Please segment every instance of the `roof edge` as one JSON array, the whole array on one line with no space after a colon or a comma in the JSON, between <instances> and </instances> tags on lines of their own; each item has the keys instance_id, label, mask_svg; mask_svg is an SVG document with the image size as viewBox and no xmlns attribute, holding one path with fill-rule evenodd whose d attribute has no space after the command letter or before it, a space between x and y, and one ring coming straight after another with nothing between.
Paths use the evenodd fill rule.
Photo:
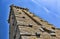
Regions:
<instances>
[{"instance_id":1,"label":"roof edge","mask_svg":"<svg viewBox=\"0 0 60 39\"><path fill-rule=\"evenodd\" d=\"M11 4L10 7L14 7L25 10L29 11L29 9L27 8L20 7L16 6L13 4Z\"/></svg>"}]
</instances>

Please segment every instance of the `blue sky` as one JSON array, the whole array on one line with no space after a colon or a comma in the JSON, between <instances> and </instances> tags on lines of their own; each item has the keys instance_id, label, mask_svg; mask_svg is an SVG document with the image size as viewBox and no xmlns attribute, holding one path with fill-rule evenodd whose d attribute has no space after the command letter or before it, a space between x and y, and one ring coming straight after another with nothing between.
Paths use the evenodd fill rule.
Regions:
<instances>
[{"instance_id":1,"label":"blue sky","mask_svg":"<svg viewBox=\"0 0 60 39\"><path fill-rule=\"evenodd\" d=\"M60 28L60 0L1 0L0 3L0 27L1 25L0 30L0 39L8 39L9 38L8 35L9 30L8 32L9 29L9 26L7 20L9 15L10 7L8 7L12 4L23 7L28 8L29 8L29 10L39 17L40 17L47 21L55 26L55 27Z\"/></svg>"}]
</instances>

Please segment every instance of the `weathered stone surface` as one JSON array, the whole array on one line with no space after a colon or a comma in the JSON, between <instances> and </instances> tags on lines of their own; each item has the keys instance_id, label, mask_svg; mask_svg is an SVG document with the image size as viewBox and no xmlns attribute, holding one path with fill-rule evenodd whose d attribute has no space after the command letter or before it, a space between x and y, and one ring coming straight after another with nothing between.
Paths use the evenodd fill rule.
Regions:
<instances>
[{"instance_id":1,"label":"weathered stone surface","mask_svg":"<svg viewBox=\"0 0 60 39\"><path fill-rule=\"evenodd\" d=\"M50 24L46 21L42 20L44 19L39 18L30 12L29 12L27 8L18 7L18 6L11 5L10 7L11 9L10 8L9 20L8 21L10 25L9 28L10 28L9 33L9 39L60 39L60 30L55 28L52 24Z\"/></svg>"}]
</instances>

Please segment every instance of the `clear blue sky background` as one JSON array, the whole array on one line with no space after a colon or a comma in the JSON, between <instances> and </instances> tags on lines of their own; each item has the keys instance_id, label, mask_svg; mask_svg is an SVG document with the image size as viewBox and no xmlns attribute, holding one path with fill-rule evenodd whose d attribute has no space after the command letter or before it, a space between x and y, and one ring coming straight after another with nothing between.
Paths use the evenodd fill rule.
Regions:
<instances>
[{"instance_id":1,"label":"clear blue sky background","mask_svg":"<svg viewBox=\"0 0 60 39\"><path fill-rule=\"evenodd\" d=\"M47 21L55 26L55 27L60 28L60 0L0 0L0 39L8 39L9 38L8 35L9 37L8 32L9 32L8 29L9 31L9 26L7 20L9 15L10 7L8 7L12 4L16 4L15 5L29 8L31 12L32 12L39 17L40 17Z\"/></svg>"}]
</instances>

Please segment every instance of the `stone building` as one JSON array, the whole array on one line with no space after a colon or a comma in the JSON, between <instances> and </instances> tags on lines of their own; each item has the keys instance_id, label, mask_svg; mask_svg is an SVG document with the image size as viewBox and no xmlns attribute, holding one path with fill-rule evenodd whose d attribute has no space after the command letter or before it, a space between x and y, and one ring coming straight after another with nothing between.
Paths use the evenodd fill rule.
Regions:
<instances>
[{"instance_id":1,"label":"stone building","mask_svg":"<svg viewBox=\"0 0 60 39\"><path fill-rule=\"evenodd\" d=\"M29 13L29 9L20 7L13 5L11 5L10 8L10 12L8 21L9 23L9 39L60 39L60 30L56 28L51 24L50 24L46 21L41 18L39 18L30 12Z\"/></svg>"}]
</instances>

